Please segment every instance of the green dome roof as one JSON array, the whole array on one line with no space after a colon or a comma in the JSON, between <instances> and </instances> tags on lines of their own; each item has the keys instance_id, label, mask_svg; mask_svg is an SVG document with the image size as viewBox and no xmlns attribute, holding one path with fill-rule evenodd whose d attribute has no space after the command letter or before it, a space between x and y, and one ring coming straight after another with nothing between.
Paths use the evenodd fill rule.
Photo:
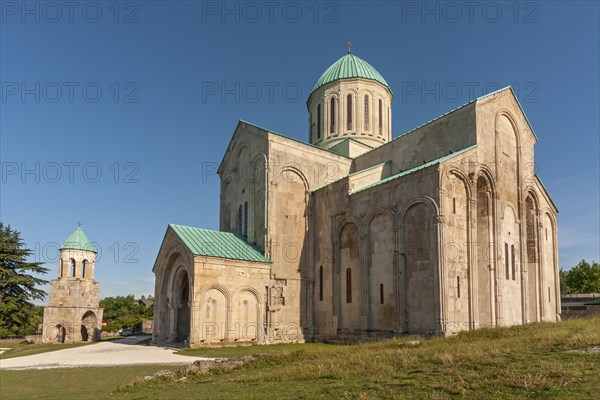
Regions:
<instances>
[{"instance_id":1,"label":"green dome roof","mask_svg":"<svg viewBox=\"0 0 600 400\"><path fill-rule=\"evenodd\" d=\"M372 66L367 62L360 58L350 53L348 53L333 64L323 73L313 88L313 92L320 87L324 85L340 79L351 78L362 78L376 81L387 87L391 93L391 89L380 73Z\"/></svg>"},{"instance_id":2,"label":"green dome roof","mask_svg":"<svg viewBox=\"0 0 600 400\"><path fill-rule=\"evenodd\" d=\"M93 244L89 240L83 231L79 226L68 239L64 242L60 248L60 250L70 249L75 250L80 250L91 251L97 253L97 250Z\"/></svg>"}]
</instances>

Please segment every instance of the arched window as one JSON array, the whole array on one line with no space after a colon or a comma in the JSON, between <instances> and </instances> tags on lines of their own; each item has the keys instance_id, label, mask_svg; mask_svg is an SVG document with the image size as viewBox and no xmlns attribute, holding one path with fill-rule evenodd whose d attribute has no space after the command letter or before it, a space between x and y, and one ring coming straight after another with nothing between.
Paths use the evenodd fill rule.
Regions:
<instances>
[{"instance_id":1,"label":"arched window","mask_svg":"<svg viewBox=\"0 0 600 400\"><path fill-rule=\"evenodd\" d=\"M352 278L351 269L347 267L346 274L346 302L348 303L352 303Z\"/></svg>"},{"instance_id":2,"label":"arched window","mask_svg":"<svg viewBox=\"0 0 600 400\"><path fill-rule=\"evenodd\" d=\"M70 262L70 275L71 277L75 277L76 273L76 264L74 259L71 259Z\"/></svg>"},{"instance_id":3,"label":"arched window","mask_svg":"<svg viewBox=\"0 0 600 400\"><path fill-rule=\"evenodd\" d=\"M244 236L248 237L248 202L245 202L244 207Z\"/></svg>"},{"instance_id":4,"label":"arched window","mask_svg":"<svg viewBox=\"0 0 600 400\"><path fill-rule=\"evenodd\" d=\"M86 268L87 260L83 260L82 263L82 277L86 278Z\"/></svg>"},{"instance_id":5,"label":"arched window","mask_svg":"<svg viewBox=\"0 0 600 400\"><path fill-rule=\"evenodd\" d=\"M382 113L383 113L382 101L380 98L378 103L379 105L378 119L379 129L379 134L382 134L382 125L383 117Z\"/></svg>"},{"instance_id":6,"label":"arched window","mask_svg":"<svg viewBox=\"0 0 600 400\"><path fill-rule=\"evenodd\" d=\"M324 286L323 279L323 266L320 266L319 271L319 300L322 301L323 301L323 284Z\"/></svg>"},{"instance_id":7,"label":"arched window","mask_svg":"<svg viewBox=\"0 0 600 400\"><path fill-rule=\"evenodd\" d=\"M238 215L238 232L240 235L243 234L243 212L242 205L239 206Z\"/></svg>"},{"instance_id":8,"label":"arched window","mask_svg":"<svg viewBox=\"0 0 600 400\"><path fill-rule=\"evenodd\" d=\"M505 243L505 272L506 280L510 279L509 270L509 250L508 245L509 244Z\"/></svg>"},{"instance_id":9,"label":"arched window","mask_svg":"<svg viewBox=\"0 0 600 400\"><path fill-rule=\"evenodd\" d=\"M515 249L514 245L511 245L511 257L512 275L512 280L516 280L516 276L515 257Z\"/></svg>"},{"instance_id":10,"label":"arched window","mask_svg":"<svg viewBox=\"0 0 600 400\"><path fill-rule=\"evenodd\" d=\"M318 104L317 111L317 139L320 140L321 138L321 119L322 121L321 112L321 104Z\"/></svg>"},{"instance_id":11,"label":"arched window","mask_svg":"<svg viewBox=\"0 0 600 400\"><path fill-rule=\"evenodd\" d=\"M370 96L366 95L364 97L364 128L367 132L369 129L369 97Z\"/></svg>"},{"instance_id":12,"label":"arched window","mask_svg":"<svg viewBox=\"0 0 600 400\"><path fill-rule=\"evenodd\" d=\"M383 283L381 283L380 286L380 304L384 304L384 296Z\"/></svg>"},{"instance_id":13,"label":"arched window","mask_svg":"<svg viewBox=\"0 0 600 400\"><path fill-rule=\"evenodd\" d=\"M336 114L336 101L335 97L332 97L330 103L330 133L334 133L335 132Z\"/></svg>"},{"instance_id":14,"label":"arched window","mask_svg":"<svg viewBox=\"0 0 600 400\"><path fill-rule=\"evenodd\" d=\"M352 95L348 93L347 98L347 130L352 130L352 122L353 124L352 111L353 107L352 100Z\"/></svg>"}]
</instances>

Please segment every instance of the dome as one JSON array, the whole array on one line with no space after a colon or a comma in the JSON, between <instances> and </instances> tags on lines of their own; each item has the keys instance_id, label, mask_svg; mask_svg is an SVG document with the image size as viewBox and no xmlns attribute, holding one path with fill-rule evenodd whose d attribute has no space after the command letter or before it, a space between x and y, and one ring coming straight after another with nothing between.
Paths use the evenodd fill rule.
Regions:
<instances>
[{"instance_id":1,"label":"dome","mask_svg":"<svg viewBox=\"0 0 600 400\"><path fill-rule=\"evenodd\" d=\"M342 57L329 67L321 76L315 85L312 90L313 92L320 87L324 85L340 79L351 78L362 78L376 81L383 85L391 92L392 92L389 86L381 74L372 66L367 62L360 58L350 53L348 53Z\"/></svg>"},{"instance_id":2,"label":"dome","mask_svg":"<svg viewBox=\"0 0 600 400\"><path fill-rule=\"evenodd\" d=\"M89 240L83 231L79 226L68 239L62 245L59 250L80 250L89 251L97 253L97 249L95 247Z\"/></svg>"}]
</instances>

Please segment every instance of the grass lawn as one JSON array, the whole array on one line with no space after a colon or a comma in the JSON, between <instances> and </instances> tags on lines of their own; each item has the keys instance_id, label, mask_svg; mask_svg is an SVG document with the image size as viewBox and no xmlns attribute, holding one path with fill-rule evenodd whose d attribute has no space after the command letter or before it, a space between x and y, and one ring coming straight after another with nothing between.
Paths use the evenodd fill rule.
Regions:
<instances>
[{"instance_id":1,"label":"grass lawn","mask_svg":"<svg viewBox=\"0 0 600 400\"><path fill-rule=\"evenodd\" d=\"M18 371L0 371L0 399L5 400L37 399L41 400L72 399L82 400L87 399L102 399L111 398L111 393L120 386L136 379L163 369L176 370L180 368L175 366L165 367L158 365L152 366L124 366L118 367L84 368L53 369Z\"/></svg>"},{"instance_id":2,"label":"grass lawn","mask_svg":"<svg viewBox=\"0 0 600 400\"><path fill-rule=\"evenodd\" d=\"M458 398L481 399L600 399L600 353L576 353L571 350L600 345L600 318L567 321L554 324L534 324L509 328L484 329L460 334L454 337L423 340L415 347L408 343L415 338L402 338L361 345L343 346L320 344L307 344L183 350L179 354L228 357L252 354L258 359L228 372L216 371L206 374L190 374L144 382L139 378L161 367L84 368L75 370L0 371L0 396L1 400L37 398L182 399L307 399L320 398L443 399Z\"/></svg>"}]
</instances>

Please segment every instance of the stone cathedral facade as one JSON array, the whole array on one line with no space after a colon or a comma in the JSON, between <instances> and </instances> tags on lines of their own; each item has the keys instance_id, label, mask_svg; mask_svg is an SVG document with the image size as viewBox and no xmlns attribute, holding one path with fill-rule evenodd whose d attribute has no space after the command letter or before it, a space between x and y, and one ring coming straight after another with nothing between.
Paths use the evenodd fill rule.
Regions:
<instances>
[{"instance_id":1,"label":"stone cathedral facade","mask_svg":"<svg viewBox=\"0 0 600 400\"><path fill-rule=\"evenodd\" d=\"M103 309L99 308L99 298L100 292L99 283L94 280L95 268L95 262L97 251L95 247L79 226L60 248L59 267L59 278L50 281L50 298L49 305L44 308L42 335L42 342L71 343L85 341L95 341L100 339L102 324Z\"/></svg>"},{"instance_id":2,"label":"stone cathedral facade","mask_svg":"<svg viewBox=\"0 0 600 400\"><path fill-rule=\"evenodd\" d=\"M538 141L511 87L483 96L398 137L392 138L392 90L382 76L367 62L349 53L325 70L307 100L309 119L308 143L300 141L240 120L218 170L221 181L219 231L169 224L155 263L154 341L184 341L190 346L246 342L269 343L310 340L332 340L412 334L447 335L475 328L560 320L560 300L558 274L556 208L534 170L534 144Z\"/></svg>"}]
</instances>

